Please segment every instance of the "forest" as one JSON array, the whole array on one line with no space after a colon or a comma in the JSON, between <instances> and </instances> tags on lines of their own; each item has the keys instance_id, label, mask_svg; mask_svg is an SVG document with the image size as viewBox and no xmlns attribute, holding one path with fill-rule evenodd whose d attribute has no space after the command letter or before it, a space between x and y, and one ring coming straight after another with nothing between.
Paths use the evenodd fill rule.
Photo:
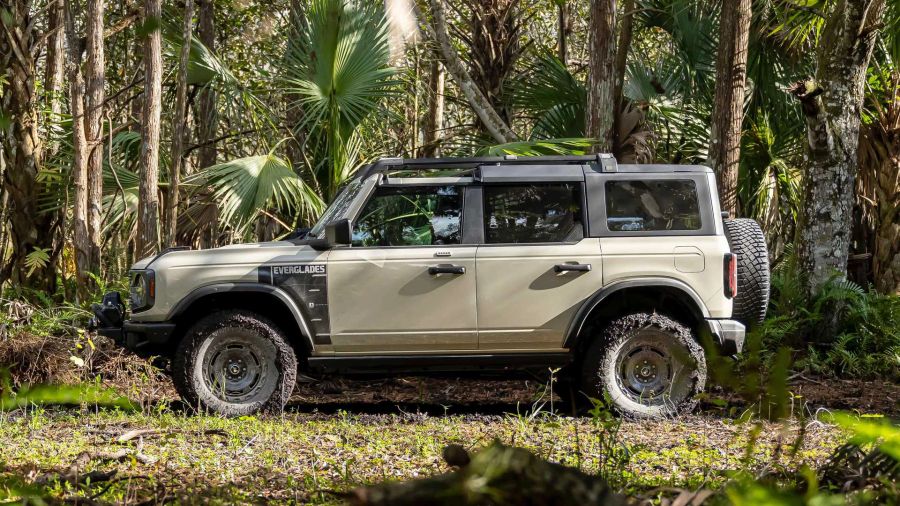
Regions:
<instances>
[{"instance_id":1,"label":"forest","mask_svg":"<svg viewBox=\"0 0 900 506\"><path fill-rule=\"evenodd\" d=\"M891 504L900 497L900 103L900 0L0 0L0 502L95 504L220 503L487 504ZM233 244L282 240L312 226L356 172L379 158L575 155L612 153L619 163L704 165L714 170L723 212L760 223L768 250L772 290L766 321L749 332L743 355L709 358L711 382L698 413L670 420L639 421L619 417L600 399L587 417L558 411L551 386L539 382L406 378L371 381L340 380L299 385L285 414L233 419L191 412L177 401L164 363L133 358L87 328L91 305L111 290L127 293L132 263L169 248L209 249ZM530 487L510 485L528 476Z\"/></svg>"}]
</instances>

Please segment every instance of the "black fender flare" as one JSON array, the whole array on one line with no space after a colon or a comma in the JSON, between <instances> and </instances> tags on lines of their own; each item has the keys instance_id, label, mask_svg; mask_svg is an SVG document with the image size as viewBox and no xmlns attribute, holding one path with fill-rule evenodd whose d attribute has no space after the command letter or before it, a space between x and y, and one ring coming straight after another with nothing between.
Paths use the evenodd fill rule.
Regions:
<instances>
[{"instance_id":1,"label":"black fender flare","mask_svg":"<svg viewBox=\"0 0 900 506\"><path fill-rule=\"evenodd\" d=\"M626 289L638 287L664 287L677 289L689 297L693 303L693 308L699 318L709 318L709 313L702 299L696 291L684 282L672 278L658 277L648 277L646 278L628 279L614 282L600 289L582 303L569 325L565 335L563 347L569 349L575 346L582 328L588 317L601 302L617 292Z\"/></svg>"},{"instance_id":2,"label":"black fender flare","mask_svg":"<svg viewBox=\"0 0 900 506\"><path fill-rule=\"evenodd\" d=\"M276 286L251 282L239 282L237 283L218 283L197 288L184 297L172 308L167 316L167 321L172 321L183 313L194 303L202 298L213 294L242 292L251 293L264 293L274 296L282 302L292 315L306 340L310 350L315 350L313 334L305 316L295 300L284 291Z\"/></svg>"}]
</instances>

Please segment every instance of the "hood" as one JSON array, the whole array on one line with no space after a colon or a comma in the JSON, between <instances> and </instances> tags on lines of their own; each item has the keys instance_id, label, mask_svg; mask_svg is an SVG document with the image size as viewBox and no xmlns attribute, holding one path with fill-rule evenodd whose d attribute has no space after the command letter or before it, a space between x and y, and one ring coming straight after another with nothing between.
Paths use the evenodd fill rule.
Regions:
<instances>
[{"instance_id":1,"label":"hood","mask_svg":"<svg viewBox=\"0 0 900 506\"><path fill-rule=\"evenodd\" d=\"M152 269L156 271L174 267L194 267L220 265L253 264L260 264L275 261L291 259L299 260L307 255L303 254L306 250L313 251L311 247L301 242L279 241L238 244L203 250L181 250L166 252L141 259L133 264L132 269Z\"/></svg>"}]
</instances>

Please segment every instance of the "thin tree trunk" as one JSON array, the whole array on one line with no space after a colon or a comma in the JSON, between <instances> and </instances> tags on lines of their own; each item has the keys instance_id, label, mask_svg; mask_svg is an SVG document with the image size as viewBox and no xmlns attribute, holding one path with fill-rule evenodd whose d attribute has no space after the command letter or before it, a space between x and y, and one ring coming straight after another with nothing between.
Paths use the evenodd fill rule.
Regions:
<instances>
[{"instance_id":1,"label":"thin tree trunk","mask_svg":"<svg viewBox=\"0 0 900 506\"><path fill-rule=\"evenodd\" d=\"M105 82L104 19L104 0L89 0L87 6L86 36L87 40L87 58L85 68L85 103L84 114L85 134L88 151L87 157L88 209L88 228L90 253L88 269L92 273L99 274L101 263L102 222L103 148L103 112L105 96L104 90Z\"/></svg>"},{"instance_id":2,"label":"thin tree trunk","mask_svg":"<svg viewBox=\"0 0 900 506\"><path fill-rule=\"evenodd\" d=\"M805 290L812 294L835 273L846 277L850 240L859 134L865 76L884 9L884 0L839 0L830 8L818 47L815 79L797 83L792 90L801 102L807 125L808 137L808 166L804 181L804 198L798 244L798 261L805 277Z\"/></svg>"},{"instance_id":3,"label":"thin tree trunk","mask_svg":"<svg viewBox=\"0 0 900 506\"><path fill-rule=\"evenodd\" d=\"M285 93L285 117L287 125L293 137L285 143L286 155L292 166L296 170L305 165L303 158L302 147L305 142L305 129L303 124L304 116L301 101L302 95L295 93ZM288 44L290 51L294 49L305 29L305 0L291 0L290 25Z\"/></svg>"},{"instance_id":4,"label":"thin tree trunk","mask_svg":"<svg viewBox=\"0 0 900 506\"><path fill-rule=\"evenodd\" d=\"M616 82L614 94L614 102L616 106L614 113L617 120L623 108L623 91L628 59L633 33L633 18L635 7L634 0L625 0L623 7L623 17L621 22L618 40L616 48L615 76Z\"/></svg>"},{"instance_id":5,"label":"thin tree trunk","mask_svg":"<svg viewBox=\"0 0 900 506\"><path fill-rule=\"evenodd\" d=\"M615 34L616 18L616 0L590 0L589 56L589 66L586 123L586 136L596 141L593 152L611 152L613 147L616 71L615 73L616 50Z\"/></svg>"},{"instance_id":6,"label":"thin tree trunk","mask_svg":"<svg viewBox=\"0 0 900 506\"><path fill-rule=\"evenodd\" d=\"M198 144L202 146L198 151L198 164L199 168L205 168L216 164L217 154L215 139L218 128L218 118L216 106L216 93L210 84L202 87L198 95L197 104L198 117L196 122L198 134ZM211 53L215 54L216 34L213 0L198 0L198 37L200 41Z\"/></svg>"},{"instance_id":7,"label":"thin tree trunk","mask_svg":"<svg viewBox=\"0 0 900 506\"><path fill-rule=\"evenodd\" d=\"M441 146L440 147L443 127L445 74L442 64L435 58L431 63L429 83L429 105L428 114L426 120L424 141L423 148L423 155L426 157L440 156Z\"/></svg>"},{"instance_id":8,"label":"thin tree trunk","mask_svg":"<svg viewBox=\"0 0 900 506\"><path fill-rule=\"evenodd\" d=\"M192 35L193 0L186 0L185 5L182 37L183 41L179 64L176 93L176 105L173 120L173 133L171 159L171 168L166 217L166 244L171 247L176 245L177 239L177 226L180 180L184 160L183 155L186 128L187 90L187 67L189 58Z\"/></svg>"},{"instance_id":9,"label":"thin tree trunk","mask_svg":"<svg viewBox=\"0 0 900 506\"><path fill-rule=\"evenodd\" d=\"M453 46L448 34L446 20L442 0L430 0L433 16L434 26L426 22L424 24L431 38L437 42L447 68L453 77L469 104L488 132L498 143L505 143L517 140L517 136L502 119L484 94L473 81ZM413 5L418 19L425 19L414 2Z\"/></svg>"},{"instance_id":10,"label":"thin tree trunk","mask_svg":"<svg viewBox=\"0 0 900 506\"><path fill-rule=\"evenodd\" d=\"M45 98L50 121L59 121L62 110L62 102L65 68L65 44L64 5L63 0L52 0L47 8L48 22L47 54L44 78L44 84ZM54 144L51 149L54 153L57 148Z\"/></svg>"},{"instance_id":11,"label":"thin tree trunk","mask_svg":"<svg viewBox=\"0 0 900 506\"><path fill-rule=\"evenodd\" d=\"M570 31L569 22L569 8L567 0L561 0L558 4L557 50L558 58L564 65L567 64L568 58L568 52L567 39Z\"/></svg>"},{"instance_id":12,"label":"thin tree trunk","mask_svg":"<svg viewBox=\"0 0 900 506\"><path fill-rule=\"evenodd\" d=\"M712 114L709 154L709 160L717 179L721 209L728 212L733 216L737 216L739 211L737 196L738 176L744 100L746 84L748 43L751 17L751 0L734 0L722 2L719 32L719 44L717 56L715 97Z\"/></svg>"},{"instance_id":13,"label":"thin tree trunk","mask_svg":"<svg viewBox=\"0 0 900 506\"><path fill-rule=\"evenodd\" d=\"M10 232L12 255L0 273L0 284L9 279L13 286L30 286L51 293L55 291L55 269L52 261L36 267L32 273L25 264L27 256L37 250L45 251L49 255L53 246L52 215L40 213L37 206L39 187L36 179L42 163L43 149L39 128L35 87L37 46L39 42L31 16L32 7L30 0L7 0L4 5L4 18L0 25L0 69L6 80L0 103L0 117L7 120L0 133L0 148L4 165L2 182L4 191L8 197Z\"/></svg>"},{"instance_id":14,"label":"thin tree trunk","mask_svg":"<svg viewBox=\"0 0 900 506\"><path fill-rule=\"evenodd\" d=\"M90 279L86 274L91 271L91 250L88 220L88 148L84 122L85 82L82 72L82 42L76 31L75 24L76 12L81 10L79 5L73 5L73 0L65 0L65 26L68 48L67 70L69 81L69 97L73 136L72 141L73 157L72 166L74 195L72 225L73 226L77 289L76 294L79 299L87 297Z\"/></svg>"},{"instance_id":15,"label":"thin tree trunk","mask_svg":"<svg viewBox=\"0 0 900 506\"><path fill-rule=\"evenodd\" d=\"M159 207L158 184L161 101L161 82L162 66L160 21L161 11L161 0L145 0L144 7L144 25L155 27L145 36L144 61L145 85L142 119L141 170L139 197L137 249L137 257L150 255L159 248Z\"/></svg>"}]
</instances>

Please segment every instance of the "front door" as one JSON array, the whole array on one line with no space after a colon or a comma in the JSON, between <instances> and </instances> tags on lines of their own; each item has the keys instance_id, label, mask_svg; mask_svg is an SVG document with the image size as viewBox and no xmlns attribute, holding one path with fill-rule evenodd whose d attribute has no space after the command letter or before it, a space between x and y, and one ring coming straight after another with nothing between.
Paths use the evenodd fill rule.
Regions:
<instances>
[{"instance_id":1,"label":"front door","mask_svg":"<svg viewBox=\"0 0 900 506\"><path fill-rule=\"evenodd\" d=\"M352 246L333 249L329 254L327 276L331 326L331 337L335 352L398 352L470 350L477 348L475 289L476 277L475 246L461 245L463 186L382 186L377 188L354 222Z\"/></svg>"},{"instance_id":2,"label":"front door","mask_svg":"<svg viewBox=\"0 0 900 506\"><path fill-rule=\"evenodd\" d=\"M476 263L478 296L477 311L480 350L526 349L543 350L560 349L570 322L583 302L602 286L601 252L598 238L584 238L584 226L581 183L569 182L549 184L493 185L484 187L484 244L479 247Z\"/></svg>"}]
</instances>

